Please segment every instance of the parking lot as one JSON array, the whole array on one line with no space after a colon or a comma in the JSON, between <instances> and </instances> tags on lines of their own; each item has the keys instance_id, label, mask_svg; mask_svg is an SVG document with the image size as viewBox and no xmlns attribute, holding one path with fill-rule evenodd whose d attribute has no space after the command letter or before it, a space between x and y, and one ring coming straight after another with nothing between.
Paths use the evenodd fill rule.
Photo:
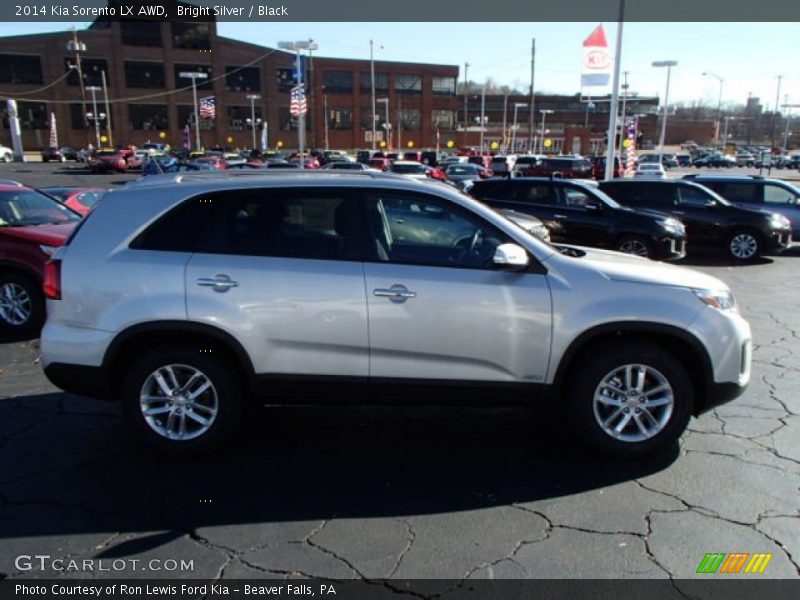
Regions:
<instances>
[{"instance_id":1,"label":"parking lot","mask_svg":"<svg viewBox=\"0 0 800 600\"><path fill-rule=\"evenodd\" d=\"M37 340L3 340L0 344L0 529L4 552L0 560L0 577L52 577L59 572L27 568L14 557L35 554L68 559L103 559L123 568L93 574L102 577L262 578L297 575L337 579L431 579L430 594L444 592L471 578L693 578L706 552L773 553L764 577L797 578L800 573L800 319L798 314L800 246L784 254L739 267L716 255L691 256L680 262L728 282L754 332L753 379L744 396L692 421L679 447L664 456L639 462L604 461L584 452L550 410L267 408L256 413L236 443L211 456L180 460L144 451L128 437L115 405L61 393L41 373ZM78 165L33 164L0 166L0 179L14 179L30 185L116 185L135 175L91 175ZM192 561L192 569L164 570L151 561ZM797 176L797 172L774 171L772 176ZM752 174L756 170L734 169L734 174ZM675 170L672 177L693 171Z\"/></svg>"}]
</instances>

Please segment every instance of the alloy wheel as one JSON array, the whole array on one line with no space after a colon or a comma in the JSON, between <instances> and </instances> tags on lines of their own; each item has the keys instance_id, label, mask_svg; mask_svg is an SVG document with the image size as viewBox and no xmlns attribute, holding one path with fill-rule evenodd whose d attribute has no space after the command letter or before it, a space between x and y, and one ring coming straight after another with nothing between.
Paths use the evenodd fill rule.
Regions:
<instances>
[{"instance_id":1,"label":"alloy wheel","mask_svg":"<svg viewBox=\"0 0 800 600\"><path fill-rule=\"evenodd\" d=\"M758 241L752 234L746 233L740 233L732 236L730 243L730 249L731 253L735 258L744 260L753 258L757 252L758 246Z\"/></svg>"},{"instance_id":2,"label":"alloy wheel","mask_svg":"<svg viewBox=\"0 0 800 600\"><path fill-rule=\"evenodd\" d=\"M627 364L615 368L604 376L595 390L593 404L595 419L605 433L616 440L634 443L651 439L663 430L669 422L673 412L675 401L673 389L667 378L660 372L651 366L640 364Z\"/></svg>"},{"instance_id":3,"label":"alloy wheel","mask_svg":"<svg viewBox=\"0 0 800 600\"><path fill-rule=\"evenodd\" d=\"M219 411L219 398L215 387L210 378L197 368L182 364L169 364L158 368L145 379L140 392L140 408L142 416L149 427L161 437L171 440L185 441L197 438L207 433L214 423Z\"/></svg>"},{"instance_id":4,"label":"alloy wheel","mask_svg":"<svg viewBox=\"0 0 800 600\"><path fill-rule=\"evenodd\" d=\"M646 244L637 239L630 239L625 241L620 245L619 250L621 252L631 254L637 256L648 258L650 253Z\"/></svg>"},{"instance_id":5,"label":"alloy wheel","mask_svg":"<svg viewBox=\"0 0 800 600\"><path fill-rule=\"evenodd\" d=\"M22 326L30 320L32 313L32 302L29 292L21 285L14 282L8 282L0 286L0 317L5 323L15 326Z\"/></svg>"}]
</instances>

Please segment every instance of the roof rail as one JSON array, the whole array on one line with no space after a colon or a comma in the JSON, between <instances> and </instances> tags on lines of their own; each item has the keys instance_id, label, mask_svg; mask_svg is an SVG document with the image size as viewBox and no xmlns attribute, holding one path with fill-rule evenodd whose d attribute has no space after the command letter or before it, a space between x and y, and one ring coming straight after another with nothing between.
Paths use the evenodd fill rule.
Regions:
<instances>
[{"instance_id":1,"label":"roof rail","mask_svg":"<svg viewBox=\"0 0 800 600\"><path fill-rule=\"evenodd\" d=\"M232 170L196 171L150 175L130 182L126 185L140 186L188 183L226 179L257 178L285 177L290 178L305 178L324 177L338 179L367 178L376 179L408 179L395 173L363 171L342 171L311 169L263 169L241 170Z\"/></svg>"}]
</instances>

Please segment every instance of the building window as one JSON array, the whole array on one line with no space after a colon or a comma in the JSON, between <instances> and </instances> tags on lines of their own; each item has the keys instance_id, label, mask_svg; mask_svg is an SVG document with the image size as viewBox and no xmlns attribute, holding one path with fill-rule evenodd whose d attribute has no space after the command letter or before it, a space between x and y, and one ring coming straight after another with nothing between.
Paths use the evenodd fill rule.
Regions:
<instances>
[{"instance_id":1,"label":"building window","mask_svg":"<svg viewBox=\"0 0 800 600\"><path fill-rule=\"evenodd\" d=\"M248 67L226 66L226 87L227 91L238 92L257 92L261 91L260 70L258 67Z\"/></svg>"},{"instance_id":2,"label":"building window","mask_svg":"<svg viewBox=\"0 0 800 600\"><path fill-rule=\"evenodd\" d=\"M196 85L198 90L212 90L214 85L210 81L213 76L213 72L211 66L207 65L193 64L175 64L174 68L175 84L177 88L191 87L193 81L189 78L180 77L180 73L185 72L201 72L209 76L205 79L196 79Z\"/></svg>"},{"instance_id":3,"label":"building window","mask_svg":"<svg viewBox=\"0 0 800 600\"><path fill-rule=\"evenodd\" d=\"M157 21L153 21L122 19L120 22L122 44L136 46L162 47L161 24Z\"/></svg>"},{"instance_id":4,"label":"building window","mask_svg":"<svg viewBox=\"0 0 800 600\"><path fill-rule=\"evenodd\" d=\"M351 72L347 71L324 71L323 76L325 89L327 93L352 93L353 89L353 76Z\"/></svg>"},{"instance_id":5,"label":"building window","mask_svg":"<svg viewBox=\"0 0 800 600\"><path fill-rule=\"evenodd\" d=\"M128 108L130 127L133 130L155 131L168 129L167 105L138 105L130 104Z\"/></svg>"},{"instance_id":6,"label":"building window","mask_svg":"<svg viewBox=\"0 0 800 600\"><path fill-rule=\"evenodd\" d=\"M194 127L194 109L193 105L177 105L177 124L180 129L184 129L188 123L193 130ZM214 128L215 119L199 118L199 128L202 130L209 130Z\"/></svg>"},{"instance_id":7,"label":"building window","mask_svg":"<svg viewBox=\"0 0 800 600\"><path fill-rule=\"evenodd\" d=\"M420 125L421 111L418 109L402 109L399 111L400 127L404 130L420 130Z\"/></svg>"},{"instance_id":8,"label":"building window","mask_svg":"<svg viewBox=\"0 0 800 600\"><path fill-rule=\"evenodd\" d=\"M81 69L83 77L84 86L102 86L102 72L108 73L107 61L104 59L81 58ZM65 69L70 71L66 79L68 85L73 86L79 86L80 84L77 70L69 68L75 63L74 57L65 58Z\"/></svg>"},{"instance_id":9,"label":"building window","mask_svg":"<svg viewBox=\"0 0 800 600\"><path fill-rule=\"evenodd\" d=\"M165 76L163 63L149 62L141 62L125 61L124 64L126 86L133 88L161 88L165 87Z\"/></svg>"},{"instance_id":10,"label":"building window","mask_svg":"<svg viewBox=\"0 0 800 600\"><path fill-rule=\"evenodd\" d=\"M41 60L40 56L31 55L0 54L0 83L19 84L39 84L43 83Z\"/></svg>"},{"instance_id":11,"label":"building window","mask_svg":"<svg viewBox=\"0 0 800 600\"><path fill-rule=\"evenodd\" d=\"M434 76L432 83L432 91L434 95L456 95L456 78L447 76Z\"/></svg>"},{"instance_id":12,"label":"building window","mask_svg":"<svg viewBox=\"0 0 800 600\"><path fill-rule=\"evenodd\" d=\"M290 92L292 88L296 85L294 77L294 69L290 68L280 68L276 70L278 92ZM309 80L307 71L304 78L304 82L308 82Z\"/></svg>"},{"instance_id":13,"label":"building window","mask_svg":"<svg viewBox=\"0 0 800 600\"><path fill-rule=\"evenodd\" d=\"M456 119L456 111L450 110L432 110L432 129L449 130L455 129Z\"/></svg>"},{"instance_id":14,"label":"building window","mask_svg":"<svg viewBox=\"0 0 800 600\"><path fill-rule=\"evenodd\" d=\"M239 131L246 130L250 132L252 116L250 106L229 106L227 109L228 125L231 130ZM257 127L262 118L262 110L261 106L255 106L255 117Z\"/></svg>"},{"instance_id":15,"label":"building window","mask_svg":"<svg viewBox=\"0 0 800 600\"><path fill-rule=\"evenodd\" d=\"M389 91L389 81L387 73L381 73L375 72L375 91L385 93ZM360 89L362 93L371 93L372 88L371 83L371 72L361 72L360 81Z\"/></svg>"},{"instance_id":16,"label":"building window","mask_svg":"<svg viewBox=\"0 0 800 600\"><path fill-rule=\"evenodd\" d=\"M20 125L22 130L40 130L47 129L49 126L47 107L44 103L30 102L20 102L17 103L17 112ZM8 117L7 106L3 102L2 115L2 120L4 128L8 129Z\"/></svg>"},{"instance_id":17,"label":"building window","mask_svg":"<svg viewBox=\"0 0 800 600\"><path fill-rule=\"evenodd\" d=\"M192 23L182 22L172 22L173 47L182 49L207 50L211 49L209 23L203 22L196 22Z\"/></svg>"},{"instance_id":18,"label":"building window","mask_svg":"<svg viewBox=\"0 0 800 600\"><path fill-rule=\"evenodd\" d=\"M351 109L341 108L333 108L328 111L328 126L329 130L353 130L353 113Z\"/></svg>"},{"instance_id":19,"label":"building window","mask_svg":"<svg viewBox=\"0 0 800 600\"><path fill-rule=\"evenodd\" d=\"M420 75L404 74L397 74L395 80L395 92L402 94L421 94L422 78Z\"/></svg>"}]
</instances>

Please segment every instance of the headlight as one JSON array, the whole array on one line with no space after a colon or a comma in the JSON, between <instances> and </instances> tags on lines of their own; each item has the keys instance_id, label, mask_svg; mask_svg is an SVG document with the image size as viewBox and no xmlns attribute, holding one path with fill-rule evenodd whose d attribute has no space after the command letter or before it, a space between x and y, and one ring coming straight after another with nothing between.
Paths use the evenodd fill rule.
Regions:
<instances>
[{"instance_id":1,"label":"headlight","mask_svg":"<svg viewBox=\"0 0 800 600\"><path fill-rule=\"evenodd\" d=\"M777 229L787 229L791 227L789 219L782 215L773 212L770 216L770 227Z\"/></svg>"},{"instance_id":2,"label":"headlight","mask_svg":"<svg viewBox=\"0 0 800 600\"><path fill-rule=\"evenodd\" d=\"M734 299L731 292L723 290L716 290L694 289L693 291L697 298L709 306L722 311L736 311L736 307Z\"/></svg>"},{"instance_id":3,"label":"headlight","mask_svg":"<svg viewBox=\"0 0 800 600\"><path fill-rule=\"evenodd\" d=\"M39 247L46 255L51 256L54 254L57 249L56 247L47 245L40 245Z\"/></svg>"},{"instance_id":4,"label":"headlight","mask_svg":"<svg viewBox=\"0 0 800 600\"><path fill-rule=\"evenodd\" d=\"M671 233L679 235L685 235L685 227L682 222L672 218L667 218L665 219L657 221L664 229Z\"/></svg>"}]
</instances>

